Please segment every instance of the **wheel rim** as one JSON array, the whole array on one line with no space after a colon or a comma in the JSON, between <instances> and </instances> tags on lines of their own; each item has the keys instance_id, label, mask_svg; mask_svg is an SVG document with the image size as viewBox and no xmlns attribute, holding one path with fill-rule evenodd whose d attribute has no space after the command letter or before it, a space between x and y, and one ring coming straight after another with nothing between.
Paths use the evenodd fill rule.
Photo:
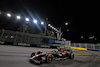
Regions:
<instances>
[{"instance_id":1,"label":"wheel rim","mask_svg":"<svg viewBox=\"0 0 100 67\"><path fill-rule=\"evenodd\" d=\"M74 54L71 54L71 59L74 59Z\"/></svg>"},{"instance_id":2,"label":"wheel rim","mask_svg":"<svg viewBox=\"0 0 100 67\"><path fill-rule=\"evenodd\" d=\"M54 60L54 56L50 54L50 55L47 56L47 62L50 63Z\"/></svg>"}]
</instances>

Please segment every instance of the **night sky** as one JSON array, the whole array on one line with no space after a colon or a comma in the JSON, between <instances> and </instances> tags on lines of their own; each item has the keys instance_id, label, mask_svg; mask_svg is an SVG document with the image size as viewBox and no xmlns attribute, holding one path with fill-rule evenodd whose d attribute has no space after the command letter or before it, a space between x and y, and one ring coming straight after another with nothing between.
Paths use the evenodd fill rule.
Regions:
<instances>
[{"instance_id":1,"label":"night sky","mask_svg":"<svg viewBox=\"0 0 100 67\"><path fill-rule=\"evenodd\" d=\"M7 13L8 12L15 15L18 14L22 15L20 16L28 17L32 18L33 15L36 19L40 18L40 19L50 23L56 27L57 29L62 26L63 26L62 31L65 31L63 34L62 37L66 38L67 40L71 40L73 42L88 42L88 43L92 42L92 43L96 42L96 43L100 42L100 35L99 28L100 30L99 26L100 27L99 21L100 22L99 18L100 14L99 11L100 13L99 6L100 6L99 2L93 1L84 1L86 0L80 1L78 1L74 0L76 1L62 0L0 0L0 11ZM8 26L9 27L7 23L9 22L9 25L13 26L17 28L16 24L18 24L15 22L19 22L15 20L7 19L7 17L4 18L4 16L0 16L1 20L0 18L0 27L2 27L3 25L4 28ZM67 22L70 24L67 27L62 25ZM90 40L89 37L91 37L94 36L94 39ZM48 18L48 20L46 20L44 19ZM66 31L68 29L70 31ZM21 21L20 21L20 22L24 23ZM83 36L83 38L80 37Z\"/></svg>"}]
</instances>

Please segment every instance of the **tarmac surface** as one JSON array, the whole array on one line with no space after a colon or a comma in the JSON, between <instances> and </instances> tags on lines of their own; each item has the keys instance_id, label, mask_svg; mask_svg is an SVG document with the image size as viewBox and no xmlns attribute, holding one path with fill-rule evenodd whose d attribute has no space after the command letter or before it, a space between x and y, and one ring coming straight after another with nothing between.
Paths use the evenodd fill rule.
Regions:
<instances>
[{"instance_id":1,"label":"tarmac surface","mask_svg":"<svg viewBox=\"0 0 100 67\"><path fill-rule=\"evenodd\" d=\"M31 63L29 61L30 55L32 52L36 52L40 50L44 51L45 52L54 50L55 49L43 48L28 47L18 46L3 45L0 45L0 67L100 67L100 52L92 51L73 51L75 55L75 56L74 60L69 59L65 60L57 61L53 61L52 63L48 64L49 63L44 63L40 65L35 65L37 64Z\"/></svg>"}]
</instances>

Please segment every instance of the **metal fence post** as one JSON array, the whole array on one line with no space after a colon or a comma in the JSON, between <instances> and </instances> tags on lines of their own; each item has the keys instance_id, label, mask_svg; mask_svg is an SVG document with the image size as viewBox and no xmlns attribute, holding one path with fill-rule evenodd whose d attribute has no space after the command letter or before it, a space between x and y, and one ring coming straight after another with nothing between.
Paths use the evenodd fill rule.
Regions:
<instances>
[{"instance_id":1,"label":"metal fence post","mask_svg":"<svg viewBox=\"0 0 100 67\"><path fill-rule=\"evenodd\" d=\"M18 33L17 31L15 37L14 42L16 42L17 37L17 33Z\"/></svg>"},{"instance_id":2,"label":"metal fence post","mask_svg":"<svg viewBox=\"0 0 100 67\"><path fill-rule=\"evenodd\" d=\"M22 32L21 41L22 44L23 40L24 32Z\"/></svg>"},{"instance_id":3,"label":"metal fence post","mask_svg":"<svg viewBox=\"0 0 100 67\"><path fill-rule=\"evenodd\" d=\"M93 43L93 49L95 49L95 45Z\"/></svg>"},{"instance_id":4,"label":"metal fence post","mask_svg":"<svg viewBox=\"0 0 100 67\"><path fill-rule=\"evenodd\" d=\"M85 42L85 48L87 48L87 44Z\"/></svg>"},{"instance_id":5,"label":"metal fence post","mask_svg":"<svg viewBox=\"0 0 100 67\"><path fill-rule=\"evenodd\" d=\"M3 28L2 33L0 39L1 40L5 31Z\"/></svg>"},{"instance_id":6,"label":"metal fence post","mask_svg":"<svg viewBox=\"0 0 100 67\"><path fill-rule=\"evenodd\" d=\"M75 48L75 44L74 42L74 46Z\"/></svg>"},{"instance_id":7,"label":"metal fence post","mask_svg":"<svg viewBox=\"0 0 100 67\"><path fill-rule=\"evenodd\" d=\"M100 49L100 44L99 46L99 51Z\"/></svg>"},{"instance_id":8,"label":"metal fence post","mask_svg":"<svg viewBox=\"0 0 100 67\"><path fill-rule=\"evenodd\" d=\"M72 46L70 42L69 44L70 48Z\"/></svg>"},{"instance_id":9,"label":"metal fence post","mask_svg":"<svg viewBox=\"0 0 100 67\"><path fill-rule=\"evenodd\" d=\"M29 33L28 42L29 44L30 41L30 35Z\"/></svg>"},{"instance_id":10,"label":"metal fence post","mask_svg":"<svg viewBox=\"0 0 100 67\"><path fill-rule=\"evenodd\" d=\"M79 47L81 47L81 44L79 42Z\"/></svg>"}]
</instances>

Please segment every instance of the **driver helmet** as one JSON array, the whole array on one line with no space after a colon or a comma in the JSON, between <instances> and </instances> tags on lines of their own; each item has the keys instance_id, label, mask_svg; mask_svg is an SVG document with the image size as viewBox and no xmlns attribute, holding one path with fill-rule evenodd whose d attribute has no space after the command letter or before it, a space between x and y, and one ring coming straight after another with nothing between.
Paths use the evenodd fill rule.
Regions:
<instances>
[{"instance_id":1,"label":"driver helmet","mask_svg":"<svg viewBox=\"0 0 100 67\"><path fill-rule=\"evenodd\" d=\"M42 53L44 52L39 50L37 53L38 54Z\"/></svg>"},{"instance_id":2,"label":"driver helmet","mask_svg":"<svg viewBox=\"0 0 100 67\"><path fill-rule=\"evenodd\" d=\"M55 50L55 52L58 52L58 50Z\"/></svg>"},{"instance_id":3,"label":"driver helmet","mask_svg":"<svg viewBox=\"0 0 100 67\"><path fill-rule=\"evenodd\" d=\"M61 47L60 49L57 50L60 51L61 51Z\"/></svg>"}]
</instances>

